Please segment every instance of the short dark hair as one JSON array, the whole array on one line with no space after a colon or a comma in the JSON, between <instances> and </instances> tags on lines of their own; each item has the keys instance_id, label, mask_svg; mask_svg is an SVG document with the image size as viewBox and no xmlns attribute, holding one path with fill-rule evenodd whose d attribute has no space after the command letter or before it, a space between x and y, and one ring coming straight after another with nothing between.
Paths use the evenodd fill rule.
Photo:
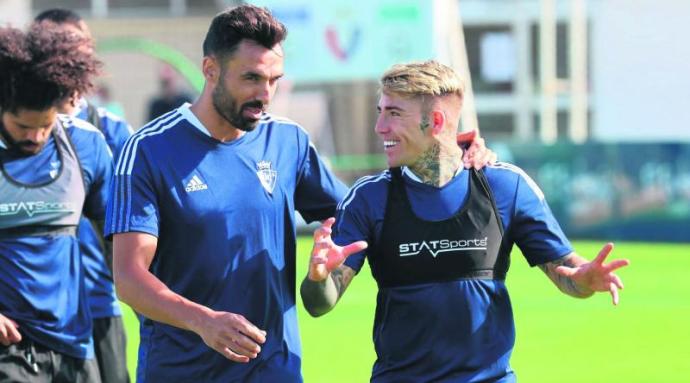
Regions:
<instances>
[{"instance_id":1,"label":"short dark hair","mask_svg":"<svg viewBox=\"0 0 690 383\"><path fill-rule=\"evenodd\" d=\"M234 53L241 41L245 39L251 40L264 47L271 49L285 39L287 35L287 28L269 12L268 9L251 5L241 5L224 11L216 15L213 19L203 43L203 56L215 56L222 59Z\"/></svg>"},{"instance_id":2,"label":"short dark hair","mask_svg":"<svg viewBox=\"0 0 690 383\"><path fill-rule=\"evenodd\" d=\"M57 24L70 24L77 25L83 20L81 16L75 12L71 10L60 8L52 8L44 11L38 14L34 19L35 22L49 21L53 22Z\"/></svg>"},{"instance_id":3,"label":"short dark hair","mask_svg":"<svg viewBox=\"0 0 690 383\"><path fill-rule=\"evenodd\" d=\"M0 28L0 110L14 113L19 109L44 110L57 105L67 97L75 93L85 93L92 88L94 78L99 72L101 62L94 56L92 51L80 48L86 39L50 23L34 23L26 33L11 27Z\"/></svg>"}]
</instances>

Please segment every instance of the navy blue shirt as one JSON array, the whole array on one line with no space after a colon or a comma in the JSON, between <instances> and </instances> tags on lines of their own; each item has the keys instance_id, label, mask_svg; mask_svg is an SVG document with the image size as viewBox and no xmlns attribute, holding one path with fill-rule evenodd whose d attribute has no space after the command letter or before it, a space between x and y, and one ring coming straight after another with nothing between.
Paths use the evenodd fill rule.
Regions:
<instances>
[{"instance_id":1,"label":"navy blue shirt","mask_svg":"<svg viewBox=\"0 0 690 383\"><path fill-rule=\"evenodd\" d=\"M47 236L31 236L0 240L0 313L18 322L21 334L53 350L78 358L92 358L94 354L90 311L86 297L83 271L77 238L70 235ZM112 172L112 156L101 133L91 125L81 120L60 115L64 128L72 142L81 165L87 193L82 213L91 219L104 220L108 185ZM30 156L13 157L1 146L4 170L13 178L23 183L36 184L49 181L57 175L61 162L57 152L55 140L52 135L38 154Z\"/></svg>"},{"instance_id":2,"label":"navy blue shirt","mask_svg":"<svg viewBox=\"0 0 690 383\"><path fill-rule=\"evenodd\" d=\"M509 362L515 338L511 304L504 280L462 279L456 281L389 288L379 292L374 338L374 343L396 351L389 355L381 355L374 366L372 382L415 382L424 381L473 382L488 381L511 382L515 380ZM531 266L555 260L571 252L572 248L550 211L542 193L534 182L521 170L513 165L500 163L485 168L484 172L495 201L504 229L502 248L509 249L516 243ZM363 239L372 245L378 243L382 230L391 175L388 170L378 175L362 178L354 185L339 206L333 236L334 242L342 246ZM469 172L463 169L447 184L440 188L421 183L408 169L404 169L402 178L415 216L427 221L440 221L450 218L467 200ZM348 257L345 264L358 272L367 256L372 257L365 251ZM418 316L409 313L421 313L432 319L420 320ZM434 332L434 337L424 336L426 330ZM430 365L444 365L430 370ZM431 357L434 363L425 363Z\"/></svg>"},{"instance_id":3,"label":"navy blue shirt","mask_svg":"<svg viewBox=\"0 0 690 383\"><path fill-rule=\"evenodd\" d=\"M90 221L86 218L82 218L79 225L77 234L85 273L85 281L89 304L93 318L101 318L121 315L121 310L116 296L111 272L105 261L99 235ZM102 108L97 107L95 116L98 120L98 128L102 132L113 155L113 160L116 161L126 141L132 133L131 127L125 121ZM87 121L89 116L86 102L83 98L79 104L80 109L76 113L74 117Z\"/></svg>"},{"instance_id":4,"label":"navy blue shirt","mask_svg":"<svg viewBox=\"0 0 690 383\"><path fill-rule=\"evenodd\" d=\"M346 189L321 162L305 131L292 122L265 114L254 130L231 142L220 142L212 137L186 105L153 121L133 135L125 146L117 165L106 221L106 233L143 232L158 237L157 250L149 270L173 291L193 301L216 310L241 314L259 328L267 331L267 340L257 358L245 364L232 362L210 348L194 333L148 319L142 320L137 381L263 381L288 382L301 381L301 352L295 303L295 209L308 221L330 217Z\"/></svg>"}]
</instances>

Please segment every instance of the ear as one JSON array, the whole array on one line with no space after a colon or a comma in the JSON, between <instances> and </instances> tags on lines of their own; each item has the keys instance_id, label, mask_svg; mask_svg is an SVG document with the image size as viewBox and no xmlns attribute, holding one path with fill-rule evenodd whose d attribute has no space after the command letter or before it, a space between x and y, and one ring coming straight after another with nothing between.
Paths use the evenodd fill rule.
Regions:
<instances>
[{"instance_id":1,"label":"ear","mask_svg":"<svg viewBox=\"0 0 690 383\"><path fill-rule=\"evenodd\" d=\"M74 92L70 97L69 100L69 104L72 106L70 107L76 108L79 102L80 98L80 96L78 92Z\"/></svg>"},{"instance_id":2,"label":"ear","mask_svg":"<svg viewBox=\"0 0 690 383\"><path fill-rule=\"evenodd\" d=\"M434 110L431 112L432 122L432 133L435 135L441 133L444 127L446 122L446 118L445 113L441 110Z\"/></svg>"},{"instance_id":3,"label":"ear","mask_svg":"<svg viewBox=\"0 0 690 383\"><path fill-rule=\"evenodd\" d=\"M212 57L204 57L202 63L202 72L207 83L216 83L220 74L220 69L218 63L216 59Z\"/></svg>"}]
</instances>

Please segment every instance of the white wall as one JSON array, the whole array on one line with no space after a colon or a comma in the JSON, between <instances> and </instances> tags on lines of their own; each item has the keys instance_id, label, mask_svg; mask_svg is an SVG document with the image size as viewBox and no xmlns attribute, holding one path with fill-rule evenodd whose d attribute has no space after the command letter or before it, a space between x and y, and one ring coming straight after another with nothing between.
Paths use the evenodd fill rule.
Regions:
<instances>
[{"instance_id":1,"label":"white wall","mask_svg":"<svg viewBox=\"0 0 690 383\"><path fill-rule=\"evenodd\" d=\"M4 27L9 24L15 27L23 28L30 19L31 17L31 1L25 0L0 0L0 26Z\"/></svg>"},{"instance_id":2,"label":"white wall","mask_svg":"<svg viewBox=\"0 0 690 383\"><path fill-rule=\"evenodd\" d=\"M591 2L592 31L591 42L591 69L593 93L593 138L606 141L690 141L690 42L687 38L690 34L690 0L607 0Z\"/></svg>"}]
</instances>

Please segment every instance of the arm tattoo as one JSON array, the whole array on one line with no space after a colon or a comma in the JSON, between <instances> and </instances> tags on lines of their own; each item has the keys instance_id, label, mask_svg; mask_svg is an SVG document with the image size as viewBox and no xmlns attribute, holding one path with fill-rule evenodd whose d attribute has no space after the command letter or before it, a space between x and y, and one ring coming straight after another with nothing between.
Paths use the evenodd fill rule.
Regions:
<instances>
[{"instance_id":1,"label":"arm tattoo","mask_svg":"<svg viewBox=\"0 0 690 383\"><path fill-rule=\"evenodd\" d=\"M575 281L568 277L559 274L554 270L559 266L576 267L580 265L576 261L574 254L569 254L559 259L539 265L542 270L562 292L563 292L574 297L585 298L590 296L594 293L588 289L584 289L576 284Z\"/></svg>"},{"instance_id":2,"label":"arm tattoo","mask_svg":"<svg viewBox=\"0 0 690 383\"><path fill-rule=\"evenodd\" d=\"M355 274L354 270L349 267L345 266L341 266L333 271L330 276L334 283L337 290L339 300L342 296L352 280L354 278Z\"/></svg>"},{"instance_id":3,"label":"arm tattoo","mask_svg":"<svg viewBox=\"0 0 690 383\"><path fill-rule=\"evenodd\" d=\"M306 276L301 285L300 292L305 308L312 316L317 317L327 313L333 308L342 296L356 274L354 270L347 266L342 265L331 272L330 276L323 281L319 282L311 281Z\"/></svg>"}]
</instances>

